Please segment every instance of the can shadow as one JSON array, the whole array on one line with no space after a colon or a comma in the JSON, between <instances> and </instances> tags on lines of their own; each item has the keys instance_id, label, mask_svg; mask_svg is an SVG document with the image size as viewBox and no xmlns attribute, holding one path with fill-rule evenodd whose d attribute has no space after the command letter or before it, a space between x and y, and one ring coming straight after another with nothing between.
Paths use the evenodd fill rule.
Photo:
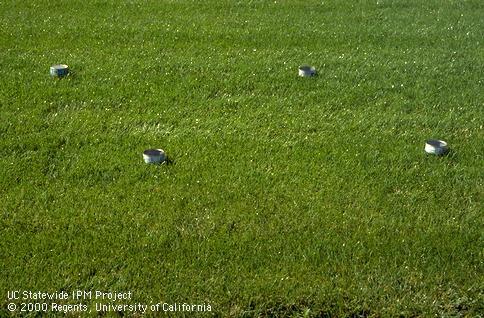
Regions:
<instances>
[{"instance_id":1,"label":"can shadow","mask_svg":"<svg viewBox=\"0 0 484 318\"><path fill-rule=\"evenodd\" d=\"M441 157L445 157L449 159L450 160L457 160L458 158L458 153L453 150L454 149L450 149L445 152L445 153L441 155Z\"/></svg>"},{"instance_id":2,"label":"can shadow","mask_svg":"<svg viewBox=\"0 0 484 318\"><path fill-rule=\"evenodd\" d=\"M68 82L75 82L77 78L77 72L72 71L68 71L70 72L66 75L62 76L54 76L50 75L50 77L53 77L56 81L57 82L63 82L67 81Z\"/></svg>"},{"instance_id":3,"label":"can shadow","mask_svg":"<svg viewBox=\"0 0 484 318\"><path fill-rule=\"evenodd\" d=\"M162 164L165 165L169 165L167 166L174 165L175 165L175 161L169 157L166 157L166 158Z\"/></svg>"},{"instance_id":4,"label":"can shadow","mask_svg":"<svg viewBox=\"0 0 484 318\"><path fill-rule=\"evenodd\" d=\"M444 160L452 162L456 162L459 158L459 156L457 152L456 152L452 149L448 149L448 150L441 154L435 155L432 156L441 159L439 160ZM433 157L431 156L430 156L428 157Z\"/></svg>"},{"instance_id":5,"label":"can shadow","mask_svg":"<svg viewBox=\"0 0 484 318\"><path fill-rule=\"evenodd\" d=\"M68 74L64 78L64 79L69 80L75 81L77 79L78 75L78 71L74 70L70 70Z\"/></svg>"}]
</instances>

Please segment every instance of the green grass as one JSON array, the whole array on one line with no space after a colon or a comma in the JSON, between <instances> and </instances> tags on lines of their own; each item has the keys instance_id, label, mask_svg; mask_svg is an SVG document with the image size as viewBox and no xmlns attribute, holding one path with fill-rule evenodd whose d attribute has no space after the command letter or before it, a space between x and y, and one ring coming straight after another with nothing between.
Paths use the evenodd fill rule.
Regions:
<instances>
[{"instance_id":1,"label":"green grass","mask_svg":"<svg viewBox=\"0 0 484 318\"><path fill-rule=\"evenodd\" d=\"M484 136L483 132L484 2L477 0L285 1L141 1L6 1L0 2L0 316L30 315L7 311L7 290L57 291L92 290L133 292L133 302L211 304L212 312L200 316L243 317L431 317L476 317L484 311L483 222ZM425 139L442 138L452 147L449 156L431 157L423 152ZM165 149L171 164L147 165L142 162L141 151L153 147ZM49 65L67 63L73 74L59 81L49 77ZM308 79L297 77L297 66L307 63L316 66L319 76ZM95 301L84 301L93 310ZM178 311L177 317L193 315Z\"/></svg>"}]
</instances>

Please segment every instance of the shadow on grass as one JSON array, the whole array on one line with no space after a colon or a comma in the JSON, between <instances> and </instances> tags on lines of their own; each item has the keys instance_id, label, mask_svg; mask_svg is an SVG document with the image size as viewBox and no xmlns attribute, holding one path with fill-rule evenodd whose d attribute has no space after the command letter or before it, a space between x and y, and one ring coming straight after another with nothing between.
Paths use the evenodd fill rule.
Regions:
<instances>
[{"instance_id":1,"label":"shadow on grass","mask_svg":"<svg viewBox=\"0 0 484 318\"><path fill-rule=\"evenodd\" d=\"M161 164L169 166L171 165L175 165L175 161L169 157L166 157L165 161Z\"/></svg>"}]
</instances>

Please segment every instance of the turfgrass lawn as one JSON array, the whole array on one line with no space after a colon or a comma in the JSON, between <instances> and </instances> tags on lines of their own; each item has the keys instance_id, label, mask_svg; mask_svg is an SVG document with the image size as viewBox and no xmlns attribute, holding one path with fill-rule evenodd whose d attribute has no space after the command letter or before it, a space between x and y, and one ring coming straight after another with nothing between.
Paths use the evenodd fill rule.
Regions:
<instances>
[{"instance_id":1,"label":"turfgrass lawn","mask_svg":"<svg viewBox=\"0 0 484 318\"><path fill-rule=\"evenodd\" d=\"M483 309L483 136L484 2L478 0L278 1L66 1L0 1L0 268L1 316L9 316L7 290L58 291L90 290L133 292L132 302L210 304L212 311L201 316L376 316L477 316ZM425 155L424 142L430 138L446 139L452 150L447 157ZM163 147L171 164L146 166L141 158L143 149ZM49 65L66 62L73 71L69 77L58 81L49 76ZM316 66L320 75L314 78L298 78L297 67L305 63ZM83 301L95 313L95 300ZM194 315L180 311L175 316Z\"/></svg>"}]
</instances>

